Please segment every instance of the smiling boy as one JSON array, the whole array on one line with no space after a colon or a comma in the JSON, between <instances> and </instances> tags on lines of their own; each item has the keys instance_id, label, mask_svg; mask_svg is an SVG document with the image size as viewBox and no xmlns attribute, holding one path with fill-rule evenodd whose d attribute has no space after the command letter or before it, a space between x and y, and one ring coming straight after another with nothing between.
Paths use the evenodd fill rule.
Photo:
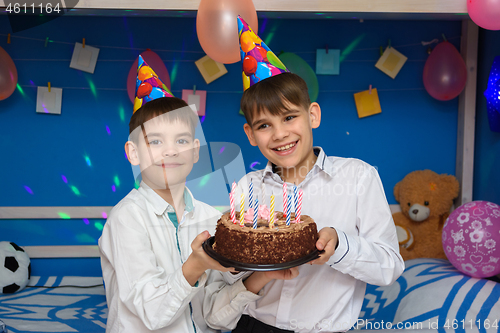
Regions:
<instances>
[{"instance_id":1,"label":"smiling boy","mask_svg":"<svg viewBox=\"0 0 500 333\"><path fill-rule=\"evenodd\" d=\"M275 67L284 68L283 64L277 63L275 59L273 64L268 63L270 76L250 77L251 86L245 90L241 102L241 108L247 120L244 130L251 145L256 146L269 161L265 169L251 172L240 180L238 188L246 192L251 181L256 186L257 196L262 195L258 189L265 187L266 193L281 193L285 182L289 188L295 186L304 191L302 213L313 217L320 231L316 249L325 251L318 259L289 271L290 279L275 279L264 272L253 272L244 282L246 289L256 294L255 300L233 297L223 288L208 291L211 295L211 313L205 317L212 327L233 329L234 333L289 332L339 332L349 330L356 322L363 302L366 283L381 285L391 285L404 271L404 262L400 255L395 226L378 173L375 168L358 159L327 156L322 148L313 146L313 130L321 124L321 109L318 103L310 103L306 82L297 75L287 72L275 74ZM254 47L245 44L246 57L260 57L250 51L258 45L267 51L267 58L256 59L260 63L266 63L266 59L273 59L267 46L258 37L246 36L246 42L252 37L255 43ZM251 29L241 19L239 25L240 37ZM225 274L225 283L232 284L231 277ZM254 74L245 71L244 76Z\"/></svg>"},{"instance_id":2,"label":"smiling boy","mask_svg":"<svg viewBox=\"0 0 500 333\"><path fill-rule=\"evenodd\" d=\"M183 100L173 97L169 91L163 91L164 96L150 100L135 111L130 120L130 138L124 146L130 164L140 167L142 180L138 189L134 189L111 210L99 241L102 268L106 289L106 297L109 311L106 332L145 332L180 333L211 332L204 321L201 309L205 285L211 269L229 271L205 254L201 244L213 234L220 214L216 209L195 199L185 184L186 178L199 158L200 141L195 138L195 129L198 122L197 116ZM140 58L140 67L146 63ZM155 73L149 69L147 74Z\"/></svg>"}]
</instances>

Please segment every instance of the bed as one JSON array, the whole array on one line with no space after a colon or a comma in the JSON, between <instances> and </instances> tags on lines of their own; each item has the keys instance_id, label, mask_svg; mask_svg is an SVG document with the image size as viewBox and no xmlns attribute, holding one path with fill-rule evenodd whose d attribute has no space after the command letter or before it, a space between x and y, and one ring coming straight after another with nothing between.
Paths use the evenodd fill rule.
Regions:
<instances>
[{"instance_id":1,"label":"bed","mask_svg":"<svg viewBox=\"0 0 500 333\"><path fill-rule=\"evenodd\" d=\"M433 259L414 259L406 262L406 269L400 278L391 286L383 287L368 285L359 319L353 330L381 332L411 331L415 333L470 332L483 332L487 333L500 332L500 283L493 280L472 278L457 271L447 260ZM106 299L101 277L76 277L72 276L52 277L32 277L29 286L18 293L7 295L0 295L0 317L6 324L10 332L22 333L29 332L105 332L107 313Z\"/></svg>"}]
</instances>

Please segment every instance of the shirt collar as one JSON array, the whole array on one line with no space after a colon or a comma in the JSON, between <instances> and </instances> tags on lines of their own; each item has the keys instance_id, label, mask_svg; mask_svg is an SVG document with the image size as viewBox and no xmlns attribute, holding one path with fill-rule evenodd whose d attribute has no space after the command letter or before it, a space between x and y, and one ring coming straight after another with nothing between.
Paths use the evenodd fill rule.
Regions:
<instances>
[{"instance_id":1,"label":"shirt collar","mask_svg":"<svg viewBox=\"0 0 500 333\"><path fill-rule=\"evenodd\" d=\"M314 154L318 157L313 167L306 177L306 180L311 172L323 171L333 178L334 171L333 173L333 163L327 157L324 151L321 147L313 147ZM269 161L268 162L261 177L263 178L269 175L275 178L273 175L278 175L273 172L274 165Z\"/></svg>"},{"instance_id":2,"label":"shirt collar","mask_svg":"<svg viewBox=\"0 0 500 333\"><path fill-rule=\"evenodd\" d=\"M167 202L150 187L143 181L141 181L138 191L145 196L148 202L152 205L154 212L158 215L162 215L166 212L173 212L175 211L172 205ZM194 211L194 199L192 194L187 187L184 187L184 195L185 211L190 212Z\"/></svg>"}]
</instances>

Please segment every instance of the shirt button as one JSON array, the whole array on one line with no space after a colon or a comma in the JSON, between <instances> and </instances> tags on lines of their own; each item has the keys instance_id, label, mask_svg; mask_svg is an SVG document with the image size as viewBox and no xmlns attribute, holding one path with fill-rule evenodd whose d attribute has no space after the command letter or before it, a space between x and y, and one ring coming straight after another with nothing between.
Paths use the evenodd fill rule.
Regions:
<instances>
[{"instance_id":1,"label":"shirt button","mask_svg":"<svg viewBox=\"0 0 500 333\"><path fill-rule=\"evenodd\" d=\"M291 292L286 291L285 293L284 291L284 296L287 298L291 298L292 297Z\"/></svg>"}]
</instances>

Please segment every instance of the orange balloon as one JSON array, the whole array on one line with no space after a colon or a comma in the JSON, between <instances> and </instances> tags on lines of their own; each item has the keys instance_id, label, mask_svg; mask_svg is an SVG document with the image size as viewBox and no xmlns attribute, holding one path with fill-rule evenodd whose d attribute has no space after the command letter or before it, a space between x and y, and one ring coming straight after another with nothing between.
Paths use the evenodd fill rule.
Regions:
<instances>
[{"instance_id":1,"label":"orange balloon","mask_svg":"<svg viewBox=\"0 0 500 333\"><path fill-rule=\"evenodd\" d=\"M138 75L138 79L142 81L143 81L152 77L155 76L154 70L153 72L150 67L146 67L144 66L140 68Z\"/></svg>"},{"instance_id":2,"label":"orange balloon","mask_svg":"<svg viewBox=\"0 0 500 333\"><path fill-rule=\"evenodd\" d=\"M253 36L252 38L252 34L250 31L246 31L242 33L240 37L241 49L246 53L253 49L256 45L255 44Z\"/></svg>"},{"instance_id":3,"label":"orange balloon","mask_svg":"<svg viewBox=\"0 0 500 333\"><path fill-rule=\"evenodd\" d=\"M6 51L0 46L0 100L3 100L9 97L14 91L16 87L18 79L17 69L12 59Z\"/></svg>"},{"instance_id":4,"label":"orange balloon","mask_svg":"<svg viewBox=\"0 0 500 333\"><path fill-rule=\"evenodd\" d=\"M237 16L239 15L251 26L254 31L258 31L258 24L257 15L252 0L201 0L198 9L196 27L197 25L197 33L200 44L206 54L215 61L226 64L231 64L241 60L238 36Z\"/></svg>"}]
</instances>

